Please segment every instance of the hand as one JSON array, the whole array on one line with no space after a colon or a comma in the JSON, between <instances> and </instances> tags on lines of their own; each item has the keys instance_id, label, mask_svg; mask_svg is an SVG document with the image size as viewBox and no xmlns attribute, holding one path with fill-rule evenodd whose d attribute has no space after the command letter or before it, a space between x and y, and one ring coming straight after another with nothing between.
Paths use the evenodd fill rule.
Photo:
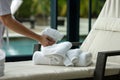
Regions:
<instances>
[{"instance_id":1,"label":"hand","mask_svg":"<svg viewBox=\"0 0 120 80\"><path fill-rule=\"evenodd\" d=\"M44 48L45 46L49 46L55 43L55 41L50 37L46 35L41 35L42 38L40 42L42 46L43 44Z\"/></svg>"}]
</instances>

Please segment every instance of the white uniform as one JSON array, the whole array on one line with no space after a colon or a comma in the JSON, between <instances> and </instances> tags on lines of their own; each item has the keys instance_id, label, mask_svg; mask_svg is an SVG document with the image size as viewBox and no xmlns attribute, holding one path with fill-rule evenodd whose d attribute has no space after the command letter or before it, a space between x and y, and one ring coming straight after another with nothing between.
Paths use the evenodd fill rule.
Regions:
<instances>
[{"instance_id":1,"label":"white uniform","mask_svg":"<svg viewBox=\"0 0 120 80\"><path fill-rule=\"evenodd\" d=\"M0 0L0 16L8 14L11 14L11 12L10 8L12 0ZM2 36L3 32L4 26L0 21L0 47L1 45Z\"/></svg>"},{"instance_id":2,"label":"white uniform","mask_svg":"<svg viewBox=\"0 0 120 80\"><path fill-rule=\"evenodd\" d=\"M10 8L12 0L0 0L0 16L8 14L11 14L11 12ZM2 66L0 66L0 77L4 75L4 67L5 55L4 50L3 52L0 48L0 63ZM4 25L0 22L0 47L1 47L2 34L3 34Z\"/></svg>"},{"instance_id":3,"label":"white uniform","mask_svg":"<svg viewBox=\"0 0 120 80\"><path fill-rule=\"evenodd\" d=\"M0 15L10 14L11 12L10 8L12 0L0 0Z\"/></svg>"}]
</instances>

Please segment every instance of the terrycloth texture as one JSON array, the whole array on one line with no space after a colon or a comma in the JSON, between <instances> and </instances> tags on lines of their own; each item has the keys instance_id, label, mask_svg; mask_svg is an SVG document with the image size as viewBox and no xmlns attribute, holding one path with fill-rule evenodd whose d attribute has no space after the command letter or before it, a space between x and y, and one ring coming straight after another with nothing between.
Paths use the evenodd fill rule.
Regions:
<instances>
[{"instance_id":1,"label":"terrycloth texture","mask_svg":"<svg viewBox=\"0 0 120 80\"><path fill-rule=\"evenodd\" d=\"M65 65L65 66L75 66L75 64L80 64L80 65L76 65L76 66L88 66L90 63L87 62L87 60L90 60L91 61L90 59L92 58L87 57L88 54L84 54L84 56L81 56L85 58L81 58L80 60L83 60L83 63L80 64L80 61L79 61L79 56L81 52L81 50L78 49L72 49L71 51L70 48L72 47L72 44L70 42L61 42L62 43L54 44L50 46L47 46L45 47L43 46L41 47L41 51L40 52L35 52L35 54L33 55L33 62L34 62L34 64ZM44 34L50 36L52 38L57 42L58 40L61 40L63 36L61 36L60 32L56 30L48 28L42 31L42 36ZM44 59L45 59L45 62L44 62ZM40 60L41 58L42 60ZM87 60L85 60L86 58ZM43 59L42 59L43 58ZM88 59L87 58L88 58ZM42 61L43 60L43 61Z\"/></svg>"},{"instance_id":2,"label":"terrycloth texture","mask_svg":"<svg viewBox=\"0 0 120 80\"><path fill-rule=\"evenodd\" d=\"M73 79L84 78L93 77L95 67L95 63L94 63L91 65L87 67L72 67L58 66L42 65L33 65L32 61L22 61L20 62L11 62L5 63L5 75L2 77L0 77L0 80L68 80ZM119 72L120 67L119 69L119 67L120 65L119 65L112 63L107 63L107 65L105 75L111 75L118 74Z\"/></svg>"},{"instance_id":3,"label":"terrycloth texture","mask_svg":"<svg viewBox=\"0 0 120 80\"><path fill-rule=\"evenodd\" d=\"M63 59L60 57L55 57L54 55L54 58L45 57L43 53L40 51L36 51L33 55L33 56L32 60L34 64L39 65L43 65L41 64L46 65L56 65L60 66L63 65Z\"/></svg>"},{"instance_id":4,"label":"terrycloth texture","mask_svg":"<svg viewBox=\"0 0 120 80\"><path fill-rule=\"evenodd\" d=\"M63 63L65 64L63 65L70 67L70 66L74 66L74 65L68 57L66 55L66 57Z\"/></svg>"},{"instance_id":5,"label":"terrycloth texture","mask_svg":"<svg viewBox=\"0 0 120 80\"><path fill-rule=\"evenodd\" d=\"M51 56L50 59L50 65L52 65L63 66L64 64L63 63L63 59L64 61L63 57L62 57L58 55L54 56Z\"/></svg>"},{"instance_id":6,"label":"terrycloth texture","mask_svg":"<svg viewBox=\"0 0 120 80\"><path fill-rule=\"evenodd\" d=\"M42 45L41 51L45 57L46 57L50 59L50 65L63 65L64 59L65 61L67 51L72 47L72 44L69 42L61 42L63 43L55 44L51 46L43 47Z\"/></svg>"},{"instance_id":7,"label":"terrycloth texture","mask_svg":"<svg viewBox=\"0 0 120 80\"><path fill-rule=\"evenodd\" d=\"M89 66L92 62L92 54L88 52L83 52L79 55L79 59L77 63L75 63L75 66Z\"/></svg>"},{"instance_id":8,"label":"terrycloth texture","mask_svg":"<svg viewBox=\"0 0 120 80\"><path fill-rule=\"evenodd\" d=\"M60 40L65 36L62 34L57 30L51 28L47 28L40 33L43 35L47 35L54 39L56 42Z\"/></svg>"},{"instance_id":9,"label":"terrycloth texture","mask_svg":"<svg viewBox=\"0 0 120 80\"><path fill-rule=\"evenodd\" d=\"M0 49L0 77L4 75L4 68L5 56L5 52L4 51Z\"/></svg>"},{"instance_id":10,"label":"terrycloth texture","mask_svg":"<svg viewBox=\"0 0 120 80\"><path fill-rule=\"evenodd\" d=\"M52 54L50 54L46 56L42 51L36 51L33 55L33 59L32 59L34 64L40 64L38 65L42 64L53 65L66 66L70 66L68 67L73 66L89 66L92 62L92 54L87 52L83 52L79 49L72 49L67 51L63 54L65 54L64 57L58 54L59 53L54 54L56 53ZM52 51L58 50L56 49Z\"/></svg>"},{"instance_id":11,"label":"terrycloth texture","mask_svg":"<svg viewBox=\"0 0 120 80\"><path fill-rule=\"evenodd\" d=\"M43 53L39 51L35 51L32 58L33 62L33 63L38 65L39 64L50 64L50 59L44 56Z\"/></svg>"},{"instance_id":12,"label":"terrycloth texture","mask_svg":"<svg viewBox=\"0 0 120 80\"><path fill-rule=\"evenodd\" d=\"M51 56L50 58L45 56L44 55L41 51L36 51L33 55L33 56L32 60L34 64L39 65L50 65L61 66L65 65L63 63L63 58L59 57L52 56L54 57L52 58Z\"/></svg>"},{"instance_id":13,"label":"terrycloth texture","mask_svg":"<svg viewBox=\"0 0 120 80\"><path fill-rule=\"evenodd\" d=\"M51 46L44 47L42 46L41 50L44 55L48 57L52 57L54 56L58 57L56 56L60 57L60 56L64 59L67 52L72 46L73 45L69 42L61 42L63 43L55 44L54 44Z\"/></svg>"},{"instance_id":14,"label":"terrycloth texture","mask_svg":"<svg viewBox=\"0 0 120 80\"><path fill-rule=\"evenodd\" d=\"M73 64L76 63L80 62L79 61L79 57L80 53L81 53L83 52L79 49L71 49L67 52L67 56Z\"/></svg>"}]
</instances>

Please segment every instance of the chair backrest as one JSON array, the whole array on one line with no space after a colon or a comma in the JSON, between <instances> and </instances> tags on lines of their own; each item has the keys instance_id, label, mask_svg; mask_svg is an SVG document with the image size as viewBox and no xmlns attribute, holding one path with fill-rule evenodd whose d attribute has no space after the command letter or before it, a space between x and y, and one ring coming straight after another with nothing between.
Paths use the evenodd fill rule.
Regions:
<instances>
[{"instance_id":1,"label":"chair backrest","mask_svg":"<svg viewBox=\"0 0 120 80\"><path fill-rule=\"evenodd\" d=\"M102 10L94 25L93 26L92 30L91 31L84 42L83 43L80 48L80 49L84 51L88 51L92 53L93 55L93 59L95 59L96 60L98 52L105 51L120 50L120 0L106 0L106 1ZM115 61L119 63L120 63L120 56L115 57L117 58L114 57L113 59L110 59L110 61L115 62Z\"/></svg>"}]
</instances>

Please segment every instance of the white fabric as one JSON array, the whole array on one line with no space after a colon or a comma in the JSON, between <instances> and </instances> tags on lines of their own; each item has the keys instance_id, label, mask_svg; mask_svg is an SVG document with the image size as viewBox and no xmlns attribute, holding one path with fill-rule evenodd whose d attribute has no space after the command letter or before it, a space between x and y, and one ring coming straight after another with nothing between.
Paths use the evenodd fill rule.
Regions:
<instances>
[{"instance_id":1,"label":"white fabric","mask_svg":"<svg viewBox=\"0 0 120 80\"><path fill-rule=\"evenodd\" d=\"M35 53L33 55L32 60L34 64L39 65L50 65L63 66L64 65L63 62L63 58L61 57L56 56L58 57L54 56L53 57L55 58L49 57L51 58L44 56L44 54L40 51L35 51Z\"/></svg>"},{"instance_id":2,"label":"white fabric","mask_svg":"<svg viewBox=\"0 0 120 80\"><path fill-rule=\"evenodd\" d=\"M120 19L120 7L119 3L120 5L120 0L106 0L106 3L105 3L103 8L98 18L93 27L96 29L103 30L116 31L120 31L120 26L119 28L120 21L119 17Z\"/></svg>"},{"instance_id":3,"label":"white fabric","mask_svg":"<svg viewBox=\"0 0 120 80\"><path fill-rule=\"evenodd\" d=\"M10 8L12 0L0 0L0 16L6 15L7 14L11 14L11 12ZM0 72L0 77L4 75L4 65L5 59L5 55L4 51L2 51L0 48ZM2 39L4 27L2 23L0 21L0 47L1 48L2 43L1 45L2 42Z\"/></svg>"},{"instance_id":4,"label":"white fabric","mask_svg":"<svg viewBox=\"0 0 120 80\"><path fill-rule=\"evenodd\" d=\"M120 39L120 18L119 20L120 16L120 0L106 0L105 4L98 18L93 26L93 28L83 43L80 48L83 51L87 51L91 53L92 53L94 61L95 59L96 61L97 57L98 52L105 51L109 51L120 50L120 43L119 45ZM115 57L115 55L112 59L112 56L108 61L116 62L120 64L120 56Z\"/></svg>"},{"instance_id":5,"label":"white fabric","mask_svg":"<svg viewBox=\"0 0 120 80\"><path fill-rule=\"evenodd\" d=\"M32 58L33 63L38 65L39 64L49 64L50 60L50 59L44 56L42 52L38 51L35 51Z\"/></svg>"},{"instance_id":6,"label":"white fabric","mask_svg":"<svg viewBox=\"0 0 120 80\"><path fill-rule=\"evenodd\" d=\"M70 49L67 53L67 57L69 58L72 63L78 63L79 61L79 57L80 53L81 53L83 52L79 49Z\"/></svg>"},{"instance_id":7,"label":"white fabric","mask_svg":"<svg viewBox=\"0 0 120 80\"><path fill-rule=\"evenodd\" d=\"M11 7L10 6L11 10L11 13L14 14L15 14L15 13L21 5L23 1L24 0L12 0Z\"/></svg>"},{"instance_id":8,"label":"white fabric","mask_svg":"<svg viewBox=\"0 0 120 80\"><path fill-rule=\"evenodd\" d=\"M56 45L55 47L51 46L47 47L47 49L46 49L43 47L41 51L35 51L33 55L33 59L32 59L34 64L40 64L38 65L42 64L55 65L59 66L57 65L62 66L70 66L68 67L73 66L89 66L92 62L92 54L88 52L83 52L79 49L70 49L71 47L71 43L69 42L65 42L58 44L54 44ZM68 45L70 46L65 47L66 45L64 43L70 44ZM65 45L60 46L58 46L62 44L63 44Z\"/></svg>"},{"instance_id":9,"label":"white fabric","mask_svg":"<svg viewBox=\"0 0 120 80\"><path fill-rule=\"evenodd\" d=\"M74 65L71 60L67 57L66 57L63 63L64 63L64 65L68 67L73 66L74 66Z\"/></svg>"},{"instance_id":10,"label":"white fabric","mask_svg":"<svg viewBox=\"0 0 120 80\"><path fill-rule=\"evenodd\" d=\"M120 42L119 44L120 38L120 32L107 31L101 30L92 30L84 42L80 48L81 50L90 52L91 54L92 52L93 60L96 60L97 58L97 56L98 52L105 51L109 51L120 50ZM120 57L118 56L113 56L115 57L110 57L108 61L116 62L120 64Z\"/></svg>"},{"instance_id":11,"label":"white fabric","mask_svg":"<svg viewBox=\"0 0 120 80\"><path fill-rule=\"evenodd\" d=\"M120 18L120 0L106 0L106 1L103 8L102 9L101 14L100 12L99 17L103 17L106 18L104 17L109 18Z\"/></svg>"},{"instance_id":12,"label":"white fabric","mask_svg":"<svg viewBox=\"0 0 120 80\"><path fill-rule=\"evenodd\" d=\"M5 56L5 52L4 51L0 49L0 77L4 75L4 68Z\"/></svg>"},{"instance_id":13,"label":"white fabric","mask_svg":"<svg viewBox=\"0 0 120 80\"><path fill-rule=\"evenodd\" d=\"M88 52L83 52L79 55L79 59L77 63L75 63L75 66L89 66L92 62L92 54Z\"/></svg>"},{"instance_id":14,"label":"white fabric","mask_svg":"<svg viewBox=\"0 0 120 80\"><path fill-rule=\"evenodd\" d=\"M3 41L2 37L3 39L4 28L5 28L3 24L0 22L0 49L2 46L2 39Z\"/></svg>"},{"instance_id":15,"label":"white fabric","mask_svg":"<svg viewBox=\"0 0 120 80\"><path fill-rule=\"evenodd\" d=\"M35 52L33 56L33 60L34 64L41 64L56 65L60 65L64 66L62 65L69 66L86 66L90 65L91 58L92 57L86 56L89 54L83 54L85 55L81 57L85 57L80 59L79 59L79 55L82 54L82 51L78 49L71 49L71 50L69 49L73 46L72 45L70 42L66 41L67 42L63 42L56 44L56 43L50 46L45 46L47 47L41 46L41 51L39 51ZM60 35L62 34L58 31L50 28L48 28L42 31L42 35L44 34L49 36L53 38L56 42L59 40L61 40L63 36ZM81 62L83 59L83 63L81 63ZM90 61L86 61L89 60L90 60ZM77 64L79 65L74 65ZM80 60L81 60L80 62L79 60Z\"/></svg>"},{"instance_id":16,"label":"white fabric","mask_svg":"<svg viewBox=\"0 0 120 80\"><path fill-rule=\"evenodd\" d=\"M53 65L63 65L64 60L66 56L67 52L72 46L73 45L69 42L63 42L58 44L54 44L51 46L43 47L42 45L41 51L44 55L44 56L49 58L51 60L49 61L50 63L48 64Z\"/></svg>"},{"instance_id":17,"label":"white fabric","mask_svg":"<svg viewBox=\"0 0 120 80\"><path fill-rule=\"evenodd\" d=\"M11 13L11 12L10 8L12 0L0 0L0 15L12 14Z\"/></svg>"},{"instance_id":18,"label":"white fabric","mask_svg":"<svg viewBox=\"0 0 120 80\"><path fill-rule=\"evenodd\" d=\"M54 39L56 42L60 40L65 36L62 34L57 30L51 28L47 28L45 29L40 33L43 35L47 35Z\"/></svg>"},{"instance_id":19,"label":"white fabric","mask_svg":"<svg viewBox=\"0 0 120 80\"><path fill-rule=\"evenodd\" d=\"M62 59L64 59L67 52L72 46L72 44L71 43L66 41L67 42L63 42L58 44L54 44L51 46L44 47L42 46L41 50L44 55L48 57L56 56L60 57L60 56L64 58Z\"/></svg>"}]
</instances>

